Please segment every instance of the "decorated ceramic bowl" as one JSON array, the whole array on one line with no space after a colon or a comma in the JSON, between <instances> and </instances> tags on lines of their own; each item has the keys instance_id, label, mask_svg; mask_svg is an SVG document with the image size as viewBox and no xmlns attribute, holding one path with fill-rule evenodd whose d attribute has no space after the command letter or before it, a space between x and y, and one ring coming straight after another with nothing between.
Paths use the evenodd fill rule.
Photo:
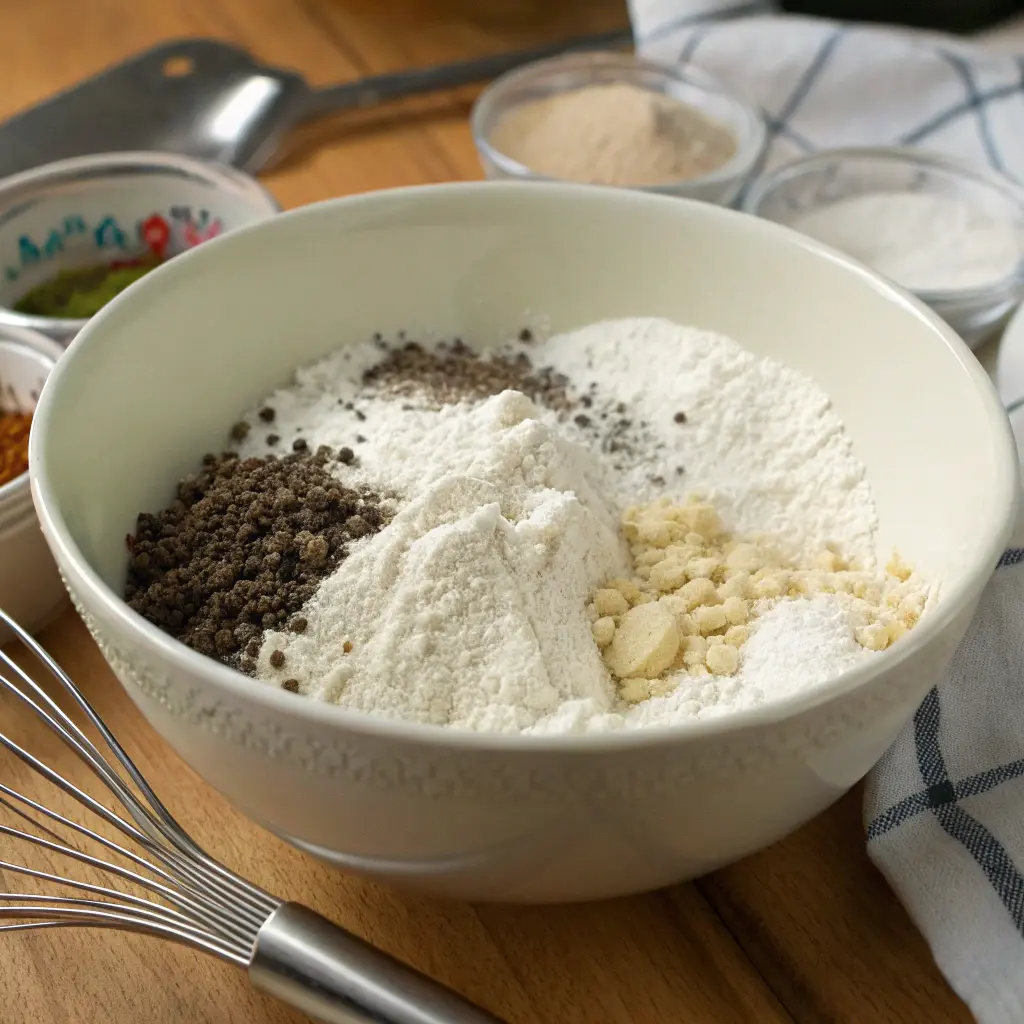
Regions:
<instances>
[{"instance_id":1,"label":"decorated ceramic bowl","mask_svg":"<svg viewBox=\"0 0 1024 1024\"><path fill-rule=\"evenodd\" d=\"M89 316L53 314L54 307L74 312L108 289L135 278L144 270L229 231L274 215L279 209L274 199L252 178L234 169L171 154L141 152L102 154L52 163L0 181L0 325L31 328L66 344L77 334ZM79 287L80 301L60 302Z\"/></svg>"}]
</instances>

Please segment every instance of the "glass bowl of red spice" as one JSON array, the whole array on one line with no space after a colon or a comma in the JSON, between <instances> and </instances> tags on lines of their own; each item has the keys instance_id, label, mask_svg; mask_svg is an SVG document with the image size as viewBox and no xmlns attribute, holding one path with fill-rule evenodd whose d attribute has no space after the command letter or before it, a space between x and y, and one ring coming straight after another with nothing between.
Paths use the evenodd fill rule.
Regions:
<instances>
[{"instance_id":1,"label":"glass bowl of red spice","mask_svg":"<svg viewBox=\"0 0 1024 1024\"><path fill-rule=\"evenodd\" d=\"M31 330L0 326L0 607L32 630L40 628L62 607L66 598L61 579L41 533L33 505L28 468L28 437L37 400L47 377L62 352L58 343ZM8 638L0 628L0 645Z\"/></svg>"}]
</instances>

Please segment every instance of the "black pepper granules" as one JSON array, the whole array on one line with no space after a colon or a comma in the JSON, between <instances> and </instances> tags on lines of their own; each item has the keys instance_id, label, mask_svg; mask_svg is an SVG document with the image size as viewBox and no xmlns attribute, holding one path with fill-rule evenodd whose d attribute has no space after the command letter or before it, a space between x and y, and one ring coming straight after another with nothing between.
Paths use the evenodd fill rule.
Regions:
<instances>
[{"instance_id":1,"label":"black pepper granules","mask_svg":"<svg viewBox=\"0 0 1024 1024\"><path fill-rule=\"evenodd\" d=\"M567 376L550 367L535 367L526 352L501 352L484 358L459 338L427 347L410 340L396 346L383 348L386 354L363 374L363 385L389 398L415 398L429 409L466 401L479 401L506 390L518 391L572 423L587 435L587 441L613 457L616 469L638 452L661 448L648 421L629 417L626 403L603 400L596 382L590 381L585 392L577 394ZM533 335L526 329L519 334L520 342L531 342ZM685 414L676 413L676 422L685 422ZM401 408L409 412L414 406L403 402ZM363 435L356 435L356 444L364 441Z\"/></svg>"},{"instance_id":2,"label":"black pepper granules","mask_svg":"<svg viewBox=\"0 0 1024 1024\"><path fill-rule=\"evenodd\" d=\"M140 513L134 535L128 538L130 557L124 596L132 608L159 627L201 653L226 661L251 674L263 631L286 626L301 633L307 622L296 615L321 581L334 571L347 554L349 541L380 531L391 515L377 493L345 487L326 470L335 453L322 447L314 453L306 451L275 457L241 459L234 453L205 456L201 470L180 482L175 502L157 514Z\"/></svg>"},{"instance_id":3,"label":"black pepper granules","mask_svg":"<svg viewBox=\"0 0 1024 1024\"><path fill-rule=\"evenodd\" d=\"M413 340L391 351L377 364L364 373L364 383L393 396L406 397L416 396L435 406L483 399L507 390L518 390L535 401L557 411L568 411L576 404L570 399L568 378L549 367L535 368L525 353L481 357L460 339L428 349Z\"/></svg>"}]
</instances>

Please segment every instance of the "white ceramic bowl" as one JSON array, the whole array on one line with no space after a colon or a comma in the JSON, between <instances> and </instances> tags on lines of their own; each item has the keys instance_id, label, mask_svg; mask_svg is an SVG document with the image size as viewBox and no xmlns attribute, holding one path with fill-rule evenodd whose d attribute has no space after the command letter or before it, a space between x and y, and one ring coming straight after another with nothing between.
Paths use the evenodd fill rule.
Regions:
<instances>
[{"instance_id":1,"label":"white ceramic bowl","mask_svg":"<svg viewBox=\"0 0 1024 1024\"><path fill-rule=\"evenodd\" d=\"M0 324L35 329L66 344L87 321L17 313L12 307L34 287L57 276L60 271L98 265L154 254L162 259L174 256L218 235L274 215L280 209L274 199L253 178L232 168L167 153L137 152L85 156L49 164L0 180Z\"/></svg>"},{"instance_id":2,"label":"white ceramic bowl","mask_svg":"<svg viewBox=\"0 0 1024 1024\"><path fill-rule=\"evenodd\" d=\"M28 472L0 486L0 607L34 633L45 625L66 604L66 594L53 559L41 533L32 501ZM0 411L32 411L47 377L63 351L58 343L32 330L0 326ZM9 630L0 624L0 645L9 639Z\"/></svg>"},{"instance_id":3,"label":"white ceramic bowl","mask_svg":"<svg viewBox=\"0 0 1024 1024\"><path fill-rule=\"evenodd\" d=\"M831 803L868 771L907 720L955 650L1008 535L1017 495L1016 457L1006 418L983 370L959 339L927 308L864 269L783 227L717 207L632 191L530 183L478 183L381 192L306 207L209 243L157 270L90 320L46 385L31 446L34 492L43 527L79 609L119 679L151 723L200 774L254 818L302 847L350 870L452 896L515 901L577 900L653 888L709 871L779 838ZM125 538L139 510L162 506L203 452L220 445L240 411L289 379L294 367L377 332L430 328L483 342L507 338L530 310L561 331L604 317L651 314L720 330L815 377L829 390L868 469L881 519L880 552L895 544L922 572L944 581L942 599L910 636L863 668L763 708L674 728L566 737L471 734L363 716L266 688L179 644L132 612L119 598L125 574Z\"/></svg>"}]
</instances>

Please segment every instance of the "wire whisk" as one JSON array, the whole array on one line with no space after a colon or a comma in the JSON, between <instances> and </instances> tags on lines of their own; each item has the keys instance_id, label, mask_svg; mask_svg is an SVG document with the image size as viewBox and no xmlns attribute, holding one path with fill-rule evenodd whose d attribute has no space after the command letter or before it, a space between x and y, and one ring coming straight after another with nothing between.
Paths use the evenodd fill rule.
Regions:
<instances>
[{"instance_id":1,"label":"wire whisk","mask_svg":"<svg viewBox=\"0 0 1024 1024\"><path fill-rule=\"evenodd\" d=\"M500 1024L498 1019L297 903L285 902L239 876L203 851L169 813L103 720L60 666L26 631L0 609L0 617L98 735L98 744L7 651L0 649L0 690L39 718L103 785L112 798L102 803L13 738L12 715L0 730L0 746L87 812L92 828L10 786L15 774L0 767L0 933L68 927L115 928L178 942L247 970L252 985L327 1024ZM84 868L86 878L54 873L29 864L32 850L50 860L52 855ZM31 892L3 892L5 877L32 879Z\"/></svg>"}]
</instances>

